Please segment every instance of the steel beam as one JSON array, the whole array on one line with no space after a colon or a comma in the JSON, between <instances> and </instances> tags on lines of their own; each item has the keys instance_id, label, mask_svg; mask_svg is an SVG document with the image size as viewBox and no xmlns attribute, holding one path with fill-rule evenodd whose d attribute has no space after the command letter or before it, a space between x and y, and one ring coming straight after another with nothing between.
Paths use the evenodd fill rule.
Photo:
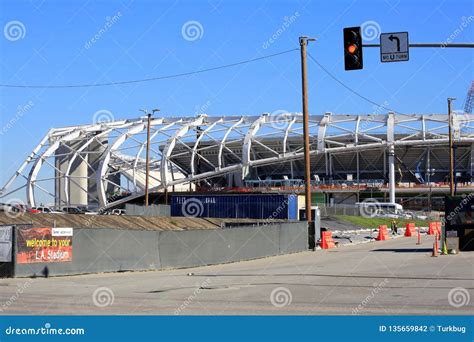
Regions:
<instances>
[{"instance_id":1,"label":"steel beam","mask_svg":"<svg viewBox=\"0 0 474 342\"><path fill-rule=\"evenodd\" d=\"M242 155L242 180L248 175L249 171L249 166L251 161L250 156L251 147L252 141L257 132L260 128L262 124L266 122L268 115L267 113L263 113L258 119L253 122L246 135L243 142Z\"/></svg>"},{"instance_id":2,"label":"steel beam","mask_svg":"<svg viewBox=\"0 0 474 342\"><path fill-rule=\"evenodd\" d=\"M185 124L182 128L177 131L173 137L169 139L163 150L161 162L161 186L166 190L170 184L169 183L167 175L168 171L170 171L170 158L177 141L181 138L193 127L198 126L203 124L205 116L201 116L196 119L190 122Z\"/></svg>"}]
</instances>

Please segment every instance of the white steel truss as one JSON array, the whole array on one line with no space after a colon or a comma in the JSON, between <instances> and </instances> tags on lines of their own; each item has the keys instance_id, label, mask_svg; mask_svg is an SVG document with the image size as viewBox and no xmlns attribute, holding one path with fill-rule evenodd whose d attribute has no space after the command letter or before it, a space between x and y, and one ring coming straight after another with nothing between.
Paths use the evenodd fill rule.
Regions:
<instances>
[{"instance_id":1,"label":"white steel truss","mask_svg":"<svg viewBox=\"0 0 474 342\"><path fill-rule=\"evenodd\" d=\"M55 129L51 129L20 166L0 191L0 198L25 198L29 206L37 206L41 202L54 202L57 206L76 205L80 204L98 207L108 207L142 195L144 191L146 132L146 120L141 118ZM150 147L151 157L150 187L153 192L173 188L189 188L190 184L207 181L233 174L242 180L251 178L253 169L269 165L290 164L293 172L294 162L303 160L303 119L301 113L287 113L271 115L265 113L259 116L228 116L214 117L203 115L196 117L168 118L156 118L151 121ZM390 189L395 187L395 148L427 146L425 147L448 146L448 116L444 114L382 114L352 115L327 113L309 117L310 151L313 158L322 155L332 156L341 153L353 152L354 156L349 161L357 160L359 166L359 152L376 150L387 153ZM454 113L452 122L454 143L474 145L474 114Z\"/></svg>"}]
</instances>

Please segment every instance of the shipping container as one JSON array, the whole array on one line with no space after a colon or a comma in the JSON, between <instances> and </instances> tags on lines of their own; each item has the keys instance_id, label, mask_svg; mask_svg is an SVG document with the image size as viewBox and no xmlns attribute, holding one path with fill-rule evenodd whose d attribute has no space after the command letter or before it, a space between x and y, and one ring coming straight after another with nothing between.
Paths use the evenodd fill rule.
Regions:
<instances>
[{"instance_id":1,"label":"shipping container","mask_svg":"<svg viewBox=\"0 0 474 342\"><path fill-rule=\"evenodd\" d=\"M180 195L174 194L171 197L171 216L201 217L216 218L238 218L261 219L281 219L298 220L298 196L291 194L184 194Z\"/></svg>"}]
</instances>

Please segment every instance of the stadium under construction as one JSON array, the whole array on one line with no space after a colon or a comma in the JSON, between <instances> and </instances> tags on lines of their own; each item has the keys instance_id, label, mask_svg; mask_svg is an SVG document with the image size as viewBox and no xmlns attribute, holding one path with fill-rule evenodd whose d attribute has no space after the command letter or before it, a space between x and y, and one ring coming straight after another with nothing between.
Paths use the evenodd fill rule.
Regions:
<instances>
[{"instance_id":1,"label":"stadium under construction","mask_svg":"<svg viewBox=\"0 0 474 342\"><path fill-rule=\"evenodd\" d=\"M399 203L408 209L442 209L444 195L449 193L449 173L448 114L379 114L353 115L324 113L324 115L311 115L309 119L311 168L313 203L340 204L352 204L368 198L377 198L390 203ZM155 195L162 193L189 191L231 193L249 192L264 193L303 192L303 119L301 114L282 112L276 115L240 116L153 117L150 126L150 162L149 189ZM130 120L117 120L84 125L50 129L1 190L2 201L12 198L25 199L31 208L42 203L60 208L66 206L86 206L92 209L116 207L141 198L144 194L146 178L147 117ZM474 185L474 114L452 114L452 131L455 147L455 173L457 193L473 192Z\"/></svg>"}]
</instances>

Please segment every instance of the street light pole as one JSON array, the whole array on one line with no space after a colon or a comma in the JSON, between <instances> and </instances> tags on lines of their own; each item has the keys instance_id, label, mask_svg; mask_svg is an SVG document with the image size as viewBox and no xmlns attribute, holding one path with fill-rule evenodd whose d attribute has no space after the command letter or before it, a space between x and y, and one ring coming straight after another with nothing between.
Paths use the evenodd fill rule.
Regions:
<instances>
[{"instance_id":1,"label":"street light pole","mask_svg":"<svg viewBox=\"0 0 474 342\"><path fill-rule=\"evenodd\" d=\"M449 145L449 154L450 164L449 168L450 180L450 196L454 196L455 195L454 186L454 162L453 147L452 126L453 117L452 114L452 101L456 100L454 98L449 98L447 99L448 103L448 123Z\"/></svg>"},{"instance_id":2,"label":"street light pole","mask_svg":"<svg viewBox=\"0 0 474 342\"><path fill-rule=\"evenodd\" d=\"M149 153L150 147L149 149L150 143L150 129L151 117L151 113L147 113L147 135L146 156L146 169L145 190L145 207L149 207Z\"/></svg>"},{"instance_id":3,"label":"street light pole","mask_svg":"<svg viewBox=\"0 0 474 342\"><path fill-rule=\"evenodd\" d=\"M147 110L140 110L143 111L147 116L147 134L146 155L146 165L145 186L145 207L149 207L149 171L150 165L149 167L150 160L149 156L150 146L150 134L151 118L152 114L159 111L159 109L153 109L151 113Z\"/></svg>"},{"instance_id":4,"label":"street light pole","mask_svg":"<svg viewBox=\"0 0 474 342\"><path fill-rule=\"evenodd\" d=\"M305 204L306 220L308 223L308 239L309 249L314 250L315 248L315 229L312 218L311 211L311 187L310 164L310 150L309 127L308 99L307 82L307 74L306 49L309 41L313 41L316 39L303 36L299 38L301 57L302 88L302 100L303 122L304 148L304 159L305 181Z\"/></svg>"}]
</instances>

